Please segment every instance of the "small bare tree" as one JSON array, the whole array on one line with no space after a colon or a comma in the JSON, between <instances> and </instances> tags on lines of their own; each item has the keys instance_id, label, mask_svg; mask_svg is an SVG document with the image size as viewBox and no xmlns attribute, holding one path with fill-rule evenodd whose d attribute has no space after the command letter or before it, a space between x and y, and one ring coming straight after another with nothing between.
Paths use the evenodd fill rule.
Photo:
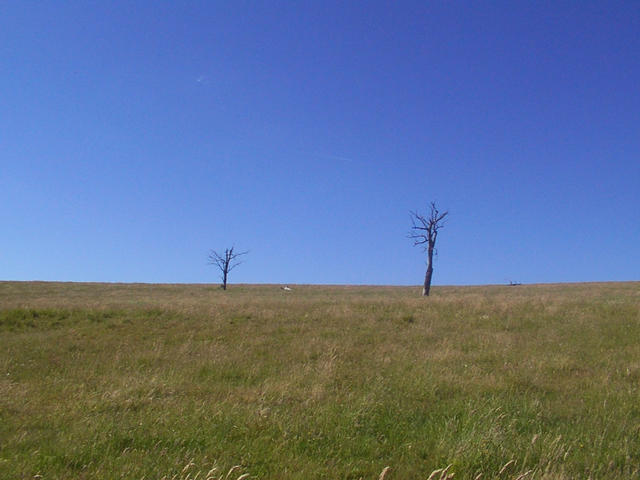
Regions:
<instances>
[{"instance_id":1,"label":"small bare tree","mask_svg":"<svg viewBox=\"0 0 640 480\"><path fill-rule=\"evenodd\" d=\"M212 249L208 257L210 265L215 265L221 272L222 283L221 288L226 291L227 285L228 273L243 262L236 260L239 257L248 253L247 251L237 253L233 251L235 247L225 249L223 256Z\"/></svg>"},{"instance_id":2,"label":"small bare tree","mask_svg":"<svg viewBox=\"0 0 640 480\"><path fill-rule=\"evenodd\" d=\"M448 211L440 213L434 202L430 202L430 212L428 216L423 216L416 212L410 212L412 223L412 227L408 237L414 240L414 246L422 245L427 254L427 268L424 281L423 292L423 296L429 295L433 271L433 256L435 251L435 245L439 230L444 226L444 218L448 215Z\"/></svg>"}]
</instances>

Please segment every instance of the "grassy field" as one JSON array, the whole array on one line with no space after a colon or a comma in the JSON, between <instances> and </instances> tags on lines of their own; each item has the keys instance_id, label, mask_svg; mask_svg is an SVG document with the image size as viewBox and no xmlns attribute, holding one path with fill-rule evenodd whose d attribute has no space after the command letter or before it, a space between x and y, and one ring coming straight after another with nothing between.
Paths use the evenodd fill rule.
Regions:
<instances>
[{"instance_id":1,"label":"grassy field","mask_svg":"<svg viewBox=\"0 0 640 480\"><path fill-rule=\"evenodd\" d=\"M427 479L433 470L447 466L457 479L544 479L640 479L640 283L465 287L434 287L431 298L420 298L420 288L294 286L290 293L273 286L231 285L227 293L208 285L95 284L0 282L0 479L163 479L224 478L231 467L230 480L246 474L255 479L377 479L386 466L385 480Z\"/></svg>"}]
</instances>

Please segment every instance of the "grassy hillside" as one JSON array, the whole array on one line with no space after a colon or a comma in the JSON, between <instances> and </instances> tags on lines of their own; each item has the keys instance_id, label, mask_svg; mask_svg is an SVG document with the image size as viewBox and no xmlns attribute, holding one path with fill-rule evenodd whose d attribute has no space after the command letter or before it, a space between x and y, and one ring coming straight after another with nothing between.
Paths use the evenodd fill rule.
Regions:
<instances>
[{"instance_id":1,"label":"grassy hillside","mask_svg":"<svg viewBox=\"0 0 640 480\"><path fill-rule=\"evenodd\" d=\"M227 293L208 285L73 284L0 282L0 478L114 479L204 478L212 468L211 478L224 477L232 466L241 465L228 476L268 479L375 479L389 465L385 480L426 479L434 469L449 466L456 479L492 478L561 479L638 479L640 466L640 283L472 287L436 287L428 300L420 297L418 288L294 286L290 293L273 286L231 285Z\"/></svg>"}]
</instances>

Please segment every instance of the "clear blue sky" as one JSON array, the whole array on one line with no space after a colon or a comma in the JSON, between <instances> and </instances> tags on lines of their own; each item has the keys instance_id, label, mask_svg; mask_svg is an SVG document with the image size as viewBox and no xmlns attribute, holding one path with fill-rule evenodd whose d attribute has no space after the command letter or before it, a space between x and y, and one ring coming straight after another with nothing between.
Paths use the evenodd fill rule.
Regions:
<instances>
[{"instance_id":1,"label":"clear blue sky","mask_svg":"<svg viewBox=\"0 0 640 480\"><path fill-rule=\"evenodd\" d=\"M207 264L207 251L233 245L251 253L231 275L230 282L278 283L420 284L424 275L424 254L407 239L410 209L424 212L432 199L451 214L440 235L433 284L640 280L640 3L636 1L515 2L511 1L288 2L236 0L192 2L3 1L0 13L0 280L33 280L152 282L214 282L219 274Z\"/></svg>"}]
</instances>

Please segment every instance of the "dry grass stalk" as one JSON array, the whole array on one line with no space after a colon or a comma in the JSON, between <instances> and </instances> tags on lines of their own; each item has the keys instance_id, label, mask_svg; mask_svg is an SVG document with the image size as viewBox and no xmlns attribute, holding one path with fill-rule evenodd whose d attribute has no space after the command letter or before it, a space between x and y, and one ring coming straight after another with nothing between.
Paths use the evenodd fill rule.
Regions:
<instances>
[{"instance_id":1,"label":"dry grass stalk","mask_svg":"<svg viewBox=\"0 0 640 480\"><path fill-rule=\"evenodd\" d=\"M378 480L384 480L388 472L391 470L389 466L388 466L384 468L381 473Z\"/></svg>"},{"instance_id":2,"label":"dry grass stalk","mask_svg":"<svg viewBox=\"0 0 640 480\"><path fill-rule=\"evenodd\" d=\"M207 473L205 477L206 480L214 480L214 478L213 476L217 470L217 466L213 466Z\"/></svg>"},{"instance_id":3,"label":"dry grass stalk","mask_svg":"<svg viewBox=\"0 0 640 480\"><path fill-rule=\"evenodd\" d=\"M532 471L534 470L529 470L525 472L518 476L515 480L520 480L524 479L524 478L534 472Z\"/></svg>"},{"instance_id":4,"label":"dry grass stalk","mask_svg":"<svg viewBox=\"0 0 640 480\"><path fill-rule=\"evenodd\" d=\"M449 469L453 466L452 465L452 464L449 465L443 469L438 469L433 471L430 475L427 480L436 480L436 476L439 475L439 476L437 480L449 480L453 478L455 474L453 473L448 473Z\"/></svg>"},{"instance_id":5,"label":"dry grass stalk","mask_svg":"<svg viewBox=\"0 0 640 480\"><path fill-rule=\"evenodd\" d=\"M233 472L241 468L241 466L240 465L236 465L232 467L231 468L225 477L225 480L227 480Z\"/></svg>"},{"instance_id":6,"label":"dry grass stalk","mask_svg":"<svg viewBox=\"0 0 640 480\"><path fill-rule=\"evenodd\" d=\"M226 475L222 474L217 475L218 467L214 465L204 476L200 476L204 473L200 470L193 472L196 466L193 459L187 463L180 473L172 476L170 480L196 480L200 479L205 480L229 480L234 472L242 468L240 465L233 466L227 473ZM236 480L246 480L250 476L247 472L238 476ZM168 476L164 476L161 480L168 480Z\"/></svg>"},{"instance_id":7,"label":"dry grass stalk","mask_svg":"<svg viewBox=\"0 0 640 480\"><path fill-rule=\"evenodd\" d=\"M501 469L499 472L499 475L501 475L505 473L508 468L516 463L515 459L511 459L513 460L508 461Z\"/></svg>"},{"instance_id":8,"label":"dry grass stalk","mask_svg":"<svg viewBox=\"0 0 640 480\"><path fill-rule=\"evenodd\" d=\"M191 467L195 466L194 459L191 459L185 466L180 473L185 474Z\"/></svg>"}]
</instances>

